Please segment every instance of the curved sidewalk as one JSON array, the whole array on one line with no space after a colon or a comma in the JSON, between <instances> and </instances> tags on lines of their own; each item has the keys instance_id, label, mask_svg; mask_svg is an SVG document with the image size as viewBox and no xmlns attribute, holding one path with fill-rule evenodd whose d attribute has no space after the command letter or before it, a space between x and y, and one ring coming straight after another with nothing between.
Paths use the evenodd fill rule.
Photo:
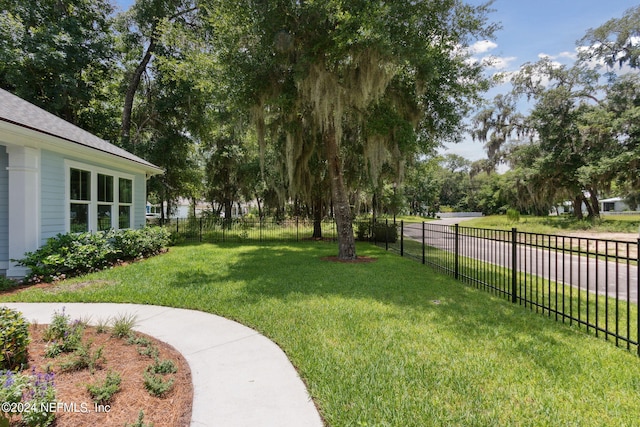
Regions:
<instances>
[{"instance_id":1,"label":"curved sidewalk","mask_svg":"<svg viewBox=\"0 0 640 427\"><path fill-rule=\"evenodd\" d=\"M27 320L42 323L49 323L55 310L59 312L65 307L65 312L72 318L89 318L90 323L120 315L135 315L137 322L134 329L157 338L173 346L183 355L190 366L194 393L191 426L196 427L210 426L215 427L271 426L312 427L323 425L321 418L302 381L284 353L276 344L257 332L236 322L214 315L198 311L158 306L130 304L92 303L0 303L5 306L21 311Z\"/></svg>"}]
</instances>

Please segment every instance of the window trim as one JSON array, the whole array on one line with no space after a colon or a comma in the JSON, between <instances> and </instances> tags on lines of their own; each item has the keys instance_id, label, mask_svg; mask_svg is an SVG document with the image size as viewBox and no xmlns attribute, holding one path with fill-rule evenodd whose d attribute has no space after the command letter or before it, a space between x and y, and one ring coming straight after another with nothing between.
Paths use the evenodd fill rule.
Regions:
<instances>
[{"instance_id":1,"label":"window trim","mask_svg":"<svg viewBox=\"0 0 640 427\"><path fill-rule=\"evenodd\" d=\"M129 224L129 228L134 228L135 220L135 177L134 175L107 168L65 159L64 165L65 169L65 231L71 232L70 204L78 202L70 198L70 181L71 169L79 169L90 173L90 199L87 203L89 207L88 232L94 232L98 231L98 205L111 205L111 228L119 229L119 211L120 199L119 188L117 184L121 178L126 179L131 181L132 189L132 203L122 203L131 206L131 211ZM113 202L98 202L98 174L105 175L113 177L114 189Z\"/></svg>"}]
</instances>

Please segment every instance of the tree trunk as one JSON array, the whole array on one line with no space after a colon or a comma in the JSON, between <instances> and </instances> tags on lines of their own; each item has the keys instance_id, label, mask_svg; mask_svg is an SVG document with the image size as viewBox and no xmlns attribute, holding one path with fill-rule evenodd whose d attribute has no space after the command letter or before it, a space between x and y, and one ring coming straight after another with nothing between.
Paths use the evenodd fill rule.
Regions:
<instances>
[{"instance_id":1,"label":"tree trunk","mask_svg":"<svg viewBox=\"0 0 640 427\"><path fill-rule=\"evenodd\" d=\"M583 197L581 196L576 196L573 201L572 204L573 202L574 215L576 219L581 220L583 219L582 205Z\"/></svg>"},{"instance_id":2,"label":"tree trunk","mask_svg":"<svg viewBox=\"0 0 640 427\"><path fill-rule=\"evenodd\" d=\"M259 219L262 219L263 214L262 213L262 209L260 199L260 198L256 193L256 200L258 211L258 215Z\"/></svg>"},{"instance_id":3,"label":"tree trunk","mask_svg":"<svg viewBox=\"0 0 640 427\"><path fill-rule=\"evenodd\" d=\"M322 239L322 198L317 197L313 204L313 234L312 238L317 239Z\"/></svg>"},{"instance_id":4,"label":"tree trunk","mask_svg":"<svg viewBox=\"0 0 640 427\"><path fill-rule=\"evenodd\" d=\"M142 60L136 68L129 82L126 92L122 118L121 139L122 144L125 148L129 148L130 142L131 118L134 98L142 76L152 56L156 46L156 41L154 37L152 37Z\"/></svg>"},{"instance_id":5,"label":"tree trunk","mask_svg":"<svg viewBox=\"0 0 640 427\"><path fill-rule=\"evenodd\" d=\"M335 129L333 126L329 126L324 132L323 138L325 145L328 163L329 175L331 186L332 198L335 216L339 249L338 258L341 260L352 260L356 259L355 240L351 218L351 212L347 195L344 184L342 163L340 158Z\"/></svg>"},{"instance_id":6,"label":"tree trunk","mask_svg":"<svg viewBox=\"0 0 640 427\"><path fill-rule=\"evenodd\" d=\"M599 219L600 217L600 207L598 198L597 193L594 189L590 189L590 199L592 210L592 214L594 219Z\"/></svg>"}]
</instances>

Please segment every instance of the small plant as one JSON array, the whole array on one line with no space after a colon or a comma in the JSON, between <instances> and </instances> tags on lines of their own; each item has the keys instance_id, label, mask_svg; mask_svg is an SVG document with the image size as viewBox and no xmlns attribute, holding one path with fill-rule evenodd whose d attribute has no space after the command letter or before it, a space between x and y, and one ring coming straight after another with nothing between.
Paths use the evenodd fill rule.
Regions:
<instances>
[{"instance_id":1,"label":"small plant","mask_svg":"<svg viewBox=\"0 0 640 427\"><path fill-rule=\"evenodd\" d=\"M27 404L32 408L44 409L45 408L54 409L56 400L56 393L54 381L55 377L53 373L36 373L34 368L27 387L23 394L23 402ZM22 419L23 423L30 427L45 427L50 425L54 422L56 414L55 410L35 410L22 412Z\"/></svg>"},{"instance_id":2,"label":"small plant","mask_svg":"<svg viewBox=\"0 0 640 427\"><path fill-rule=\"evenodd\" d=\"M159 355L159 351L157 347L152 345L147 346L143 347L138 347L137 349L139 354L145 356L147 356L154 359L157 359Z\"/></svg>"},{"instance_id":3,"label":"small plant","mask_svg":"<svg viewBox=\"0 0 640 427\"><path fill-rule=\"evenodd\" d=\"M122 314L115 318L112 325L111 334L112 336L120 339L130 337L133 333L133 329L136 324L136 316L132 315Z\"/></svg>"},{"instance_id":4,"label":"small plant","mask_svg":"<svg viewBox=\"0 0 640 427\"><path fill-rule=\"evenodd\" d=\"M147 347L151 345L151 341L147 338L142 336L138 336L134 334L131 334L127 340L127 344L132 345L138 345L143 347Z\"/></svg>"},{"instance_id":5,"label":"small plant","mask_svg":"<svg viewBox=\"0 0 640 427\"><path fill-rule=\"evenodd\" d=\"M110 321L108 318L105 320L98 320L94 325L96 333L101 334L108 333L111 329L109 325Z\"/></svg>"},{"instance_id":6,"label":"small plant","mask_svg":"<svg viewBox=\"0 0 640 427\"><path fill-rule=\"evenodd\" d=\"M28 324L20 312L4 307L0 307L0 369L9 370L22 368L28 364L28 345L30 340L28 332Z\"/></svg>"},{"instance_id":7,"label":"small plant","mask_svg":"<svg viewBox=\"0 0 640 427\"><path fill-rule=\"evenodd\" d=\"M166 380L160 375L147 372L143 373L145 389L153 396L158 397L162 397L166 395L172 388L174 383L174 379L170 378Z\"/></svg>"},{"instance_id":8,"label":"small plant","mask_svg":"<svg viewBox=\"0 0 640 427\"><path fill-rule=\"evenodd\" d=\"M63 353L67 353L75 351L81 343L82 334L85 325L82 321L78 320L71 322L69 316L65 314L64 307L61 313L55 312L51 322L45 330L43 335L44 339L50 342L45 351L45 356L53 358Z\"/></svg>"},{"instance_id":9,"label":"small plant","mask_svg":"<svg viewBox=\"0 0 640 427\"><path fill-rule=\"evenodd\" d=\"M139 413L138 418L136 422L132 424L127 423L126 422L125 427L153 427L153 423L147 424L144 423L144 412L141 410Z\"/></svg>"},{"instance_id":10,"label":"small plant","mask_svg":"<svg viewBox=\"0 0 640 427\"><path fill-rule=\"evenodd\" d=\"M157 357L154 363L147 368L147 372L154 374L168 374L177 372L177 368L172 360L164 360L160 361Z\"/></svg>"},{"instance_id":11,"label":"small plant","mask_svg":"<svg viewBox=\"0 0 640 427\"><path fill-rule=\"evenodd\" d=\"M55 411L56 393L54 385L54 373L36 373L34 368L31 375L15 374L10 371L0 372L0 402L4 404L0 410L0 426L18 425L32 427L46 427L52 424L55 419ZM22 423L16 423L12 418L20 413L22 419ZM21 410L28 407L36 410Z\"/></svg>"},{"instance_id":12,"label":"small plant","mask_svg":"<svg viewBox=\"0 0 640 427\"><path fill-rule=\"evenodd\" d=\"M85 343L80 343L75 350L66 360L61 363L60 368L63 372L83 370L84 369L88 369L92 375L98 367L106 361L103 355L103 346L98 347L95 351L92 351L92 341L88 341Z\"/></svg>"},{"instance_id":13,"label":"small plant","mask_svg":"<svg viewBox=\"0 0 640 427\"><path fill-rule=\"evenodd\" d=\"M519 222L520 218L520 213L517 209L509 208L506 212L507 217L510 223L515 223Z\"/></svg>"},{"instance_id":14,"label":"small plant","mask_svg":"<svg viewBox=\"0 0 640 427\"><path fill-rule=\"evenodd\" d=\"M109 404L114 394L120 390L121 379L119 374L117 372L109 371L103 381L98 381L92 384L87 385L87 389L92 399L96 404L103 405Z\"/></svg>"}]
</instances>

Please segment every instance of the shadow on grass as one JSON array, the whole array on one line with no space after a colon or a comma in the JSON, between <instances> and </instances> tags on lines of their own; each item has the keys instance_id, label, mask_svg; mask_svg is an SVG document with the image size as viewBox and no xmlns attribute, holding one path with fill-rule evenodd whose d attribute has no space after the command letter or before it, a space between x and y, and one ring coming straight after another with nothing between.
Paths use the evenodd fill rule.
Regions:
<instances>
[{"instance_id":1,"label":"shadow on grass","mask_svg":"<svg viewBox=\"0 0 640 427\"><path fill-rule=\"evenodd\" d=\"M369 245L358 245L358 253L379 259L376 263L346 264L321 260L325 256L335 255L335 244L317 243L304 244L243 246L234 262L227 266L227 271L197 271L188 265L168 285L175 288L196 289L230 281L242 283L242 291L236 296L241 304L258 305L267 298L294 303L306 299L330 299L337 297L347 300L369 301L399 308L404 311L411 311L435 320L439 327L454 331L469 340L470 346L476 340L498 335L511 335L515 351L527 354L531 352L531 342L518 338L522 334L534 334L536 339L555 346L559 344L555 337L558 333L575 337L576 331L524 309L503 299L464 284L413 261L402 258ZM236 250L238 245L212 245L218 250Z\"/></svg>"}]
</instances>

